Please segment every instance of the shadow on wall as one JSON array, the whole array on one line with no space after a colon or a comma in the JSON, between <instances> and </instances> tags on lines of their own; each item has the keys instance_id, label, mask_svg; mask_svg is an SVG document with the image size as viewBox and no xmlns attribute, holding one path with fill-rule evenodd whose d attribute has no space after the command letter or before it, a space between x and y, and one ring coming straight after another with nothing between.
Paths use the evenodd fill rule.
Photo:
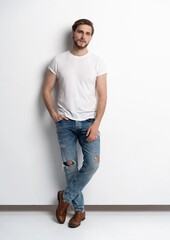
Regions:
<instances>
[{"instance_id":1,"label":"shadow on wall","mask_svg":"<svg viewBox=\"0 0 170 240\"><path fill-rule=\"evenodd\" d=\"M63 51L67 51L69 48L70 50L70 48L72 44L72 38L71 33L68 29L68 31L66 31L65 36L65 38L63 42L64 43L63 46Z\"/></svg>"},{"instance_id":2,"label":"shadow on wall","mask_svg":"<svg viewBox=\"0 0 170 240\"><path fill-rule=\"evenodd\" d=\"M64 175L64 173L62 170L62 165L61 154L57 136L56 131L55 123L53 121L50 117L46 108L43 100L42 91L45 80L48 64L44 67L44 71L42 73L42 80L43 78L42 84L40 88L38 103L38 106L37 106L39 114L39 118L41 119L42 130L44 133L44 138L46 138L48 143L48 147L47 145L49 155L49 159L47 159L50 165L50 175L52 179L52 183L56 189L55 188L54 196L55 196L51 203L52 204L56 204L56 192L61 189L65 188L66 183ZM71 45L72 40L71 37L71 32L67 31L64 36L65 36L63 42L62 51L65 51L69 49ZM54 103L56 103L57 95L57 86L55 86L52 92ZM51 59L49 59L50 63ZM59 53L61 52L60 50Z\"/></svg>"}]
</instances>

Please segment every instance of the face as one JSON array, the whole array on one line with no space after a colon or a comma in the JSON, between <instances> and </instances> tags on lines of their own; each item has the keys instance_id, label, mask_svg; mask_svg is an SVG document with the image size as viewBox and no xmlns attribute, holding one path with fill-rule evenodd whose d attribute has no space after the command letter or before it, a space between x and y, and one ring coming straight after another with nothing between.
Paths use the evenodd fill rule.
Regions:
<instances>
[{"instance_id":1,"label":"face","mask_svg":"<svg viewBox=\"0 0 170 240\"><path fill-rule=\"evenodd\" d=\"M92 37L92 30L91 26L82 24L83 25L79 25L76 29L74 33L73 31L73 41L75 45L78 49L83 49L87 47Z\"/></svg>"}]
</instances>

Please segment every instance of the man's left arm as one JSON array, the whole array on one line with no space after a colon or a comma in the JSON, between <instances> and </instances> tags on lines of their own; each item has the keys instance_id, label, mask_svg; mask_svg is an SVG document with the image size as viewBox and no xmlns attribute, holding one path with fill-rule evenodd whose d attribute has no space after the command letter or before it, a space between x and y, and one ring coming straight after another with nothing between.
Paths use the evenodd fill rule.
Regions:
<instances>
[{"instance_id":1,"label":"man's left arm","mask_svg":"<svg viewBox=\"0 0 170 240\"><path fill-rule=\"evenodd\" d=\"M107 99L107 74L103 74L103 75L97 77L96 84L96 88L98 96L98 98L96 114L95 120L91 127L88 129L87 134L87 141L90 142L96 140L98 136L98 132L99 126L105 111Z\"/></svg>"}]
</instances>

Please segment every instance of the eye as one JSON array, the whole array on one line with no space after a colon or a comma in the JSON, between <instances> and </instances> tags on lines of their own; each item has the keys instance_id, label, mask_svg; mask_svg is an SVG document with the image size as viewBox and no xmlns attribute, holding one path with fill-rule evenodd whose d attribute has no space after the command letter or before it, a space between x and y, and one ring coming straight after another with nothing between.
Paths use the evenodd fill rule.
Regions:
<instances>
[{"instance_id":1,"label":"eye","mask_svg":"<svg viewBox=\"0 0 170 240\"><path fill-rule=\"evenodd\" d=\"M78 33L83 33L83 31L81 30L77 30Z\"/></svg>"}]
</instances>

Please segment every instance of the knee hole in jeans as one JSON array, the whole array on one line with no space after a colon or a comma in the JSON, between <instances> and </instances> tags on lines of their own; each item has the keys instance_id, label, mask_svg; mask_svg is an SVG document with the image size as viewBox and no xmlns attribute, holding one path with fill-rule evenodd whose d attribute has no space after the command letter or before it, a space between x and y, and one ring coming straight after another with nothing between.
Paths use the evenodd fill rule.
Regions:
<instances>
[{"instance_id":1,"label":"knee hole in jeans","mask_svg":"<svg viewBox=\"0 0 170 240\"><path fill-rule=\"evenodd\" d=\"M100 161L100 159L98 155L95 156L95 160L98 164Z\"/></svg>"},{"instance_id":2,"label":"knee hole in jeans","mask_svg":"<svg viewBox=\"0 0 170 240\"><path fill-rule=\"evenodd\" d=\"M72 160L70 160L66 162L65 161L64 165L69 166L71 166L75 164L76 163Z\"/></svg>"}]
</instances>

